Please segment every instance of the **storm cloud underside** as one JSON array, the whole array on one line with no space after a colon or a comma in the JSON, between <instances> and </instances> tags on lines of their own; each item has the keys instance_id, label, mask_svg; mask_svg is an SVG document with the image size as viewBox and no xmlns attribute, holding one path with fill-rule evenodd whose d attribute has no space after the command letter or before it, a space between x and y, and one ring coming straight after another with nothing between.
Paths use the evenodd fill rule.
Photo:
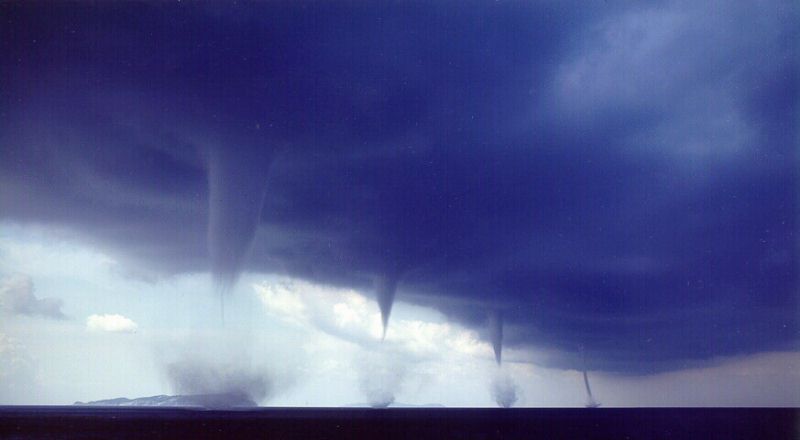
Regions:
<instances>
[{"instance_id":1,"label":"storm cloud underside","mask_svg":"<svg viewBox=\"0 0 800 440\"><path fill-rule=\"evenodd\" d=\"M502 310L502 345L535 346L553 353L542 363L580 369L579 344L592 346L594 370L640 373L667 370L725 356L798 347L796 118L798 97L797 6L790 1L759 5L670 2L634 7L612 1L591 3L412 4L355 5L278 3L220 8L209 5L51 5L3 3L0 107L0 220L43 223L67 228L140 272L161 275L210 270L224 291L245 271L282 274L338 286L376 290L385 325L395 296L434 306L450 318L479 330L486 323L486 310Z\"/></svg>"}]
</instances>

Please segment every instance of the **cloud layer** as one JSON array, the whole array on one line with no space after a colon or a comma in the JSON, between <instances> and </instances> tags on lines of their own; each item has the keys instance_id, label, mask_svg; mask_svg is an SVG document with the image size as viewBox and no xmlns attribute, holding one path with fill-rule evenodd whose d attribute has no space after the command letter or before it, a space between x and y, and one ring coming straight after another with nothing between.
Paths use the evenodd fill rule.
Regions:
<instances>
[{"instance_id":1,"label":"cloud layer","mask_svg":"<svg viewBox=\"0 0 800 440\"><path fill-rule=\"evenodd\" d=\"M8 313L20 315L36 316L54 319L65 319L66 317L61 310L63 303L60 299L50 297L38 298L34 292L34 286L32 280L28 277L20 275L13 275L0 280L0 304Z\"/></svg>"},{"instance_id":2,"label":"cloud layer","mask_svg":"<svg viewBox=\"0 0 800 440\"><path fill-rule=\"evenodd\" d=\"M798 11L795 2L775 0L763 4L671 1L651 4L544 2L455 5L271 3L221 9L210 5L71 5L3 4L1 75L8 80L0 97L0 218L6 221L46 223L70 230L141 273L169 274L210 270L224 290L234 283L242 270L281 274L346 288L373 289L391 280L398 298L436 307L456 322L482 330L489 310L502 313L504 346L532 346L553 351L549 364L579 369L579 345L592 349L594 369L640 373L672 369L723 356L798 347L796 129L798 69L796 51ZM395 294L378 289L387 318Z\"/></svg>"}]
</instances>

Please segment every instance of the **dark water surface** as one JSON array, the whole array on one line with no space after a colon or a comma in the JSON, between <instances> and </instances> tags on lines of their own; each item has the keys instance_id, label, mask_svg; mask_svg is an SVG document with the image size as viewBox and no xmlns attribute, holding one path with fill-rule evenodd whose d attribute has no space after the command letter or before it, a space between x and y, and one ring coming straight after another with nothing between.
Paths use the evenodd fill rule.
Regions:
<instances>
[{"instance_id":1,"label":"dark water surface","mask_svg":"<svg viewBox=\"0 0 800 440\"><path fill-rule=\"evenodd\" d=\"M508 409L417 408L404 409L334 408L266 408L239 410L212 410L173 408L135 408L55 406L0 406L0 438L74 438L78 439L117 438L385 438L493 439L498 438L615 438L701 439L766 438L800 438L800 412L796 409L769 409L713 408L691 409L675 408L597 409Z\"/></svg>"}]
</instances>

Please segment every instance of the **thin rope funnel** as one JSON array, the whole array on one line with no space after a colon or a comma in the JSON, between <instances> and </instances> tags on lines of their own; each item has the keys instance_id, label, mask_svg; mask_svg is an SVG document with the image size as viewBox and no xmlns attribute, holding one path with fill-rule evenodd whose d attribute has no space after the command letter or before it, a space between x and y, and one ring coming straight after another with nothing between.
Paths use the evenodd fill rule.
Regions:
<instances>
[{"instance_id":1,"label":"thin rope funnel","mask_svg":"<svg viewBox=\"0 0 800 440\"><path fill-rule=\"evenodd\" d=\"M598 402L593 397L588 378L588 374L586 364L586 355L584 350L582 350L583 354L583 377L586 391L587 395L587 401L585 405L586 408L596 408L602 405Z\"/></svg>"}]
</instances>

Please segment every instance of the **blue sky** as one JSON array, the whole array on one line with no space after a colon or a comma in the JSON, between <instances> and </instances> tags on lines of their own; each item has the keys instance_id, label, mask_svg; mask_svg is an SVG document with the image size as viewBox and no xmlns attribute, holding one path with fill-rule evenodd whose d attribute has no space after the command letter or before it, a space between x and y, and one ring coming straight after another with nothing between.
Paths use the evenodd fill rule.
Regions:
<instances>
[{"instance_id":1,"label":"blue sky","mask_svg":"<svg viewBox=\"0 0 800 440\"><path fill-rule=\"evenodd\" d=\"M712 388L720 404L781 402L799 384L786 365L795 365L798 345L797 132L797 6L788 0L756 3L662 1L645 5L611 2L552 2L319 4L315 3L86 5L3 4L0 110L0 202L5 346L4 353L31 351L15 375L35 384L34 369L64 367L60 384L85 384L68 376L88 373L79 363L108 348L114 353L108 365L141 377L141 391L165 392L188 386L167 373L170 365L208 365L200 391L238 385L264 389L264 402L362 402L372 376L398 388L429 390L423 379L449 381L445 366L467 365L462 383L477 384L469 393L454 385L435 399L447 404L490 404L493 375L511 374L529 404L571 404L573 397L540 397L563 389L586 363L609 404L658 404L658 398L635 391L699 373L710 384L712 372L759 371L784 387ZM328 377L307 365L330 366L329 377L342 377L339 397L313 397L313 377ZM501 316L503 373L494 364L488 318ZM40 398L81 400L53 384ZM283 303L263 293L283 283L291 287ZM185 362L199 345L221 355ZM374 333L374 318L389 325L385 344ZM420 360L419 343L443 354ZM425 393L396 396L405 401L425 400ZM225 324L220 317L219 296L226 298ZM236 365L217 365L221 356L239 360ZM688 403L706 402L686 388ZM55 343L58 334L71 334L70 343ZM760 369L769 359L777 370Z\"/></svg>"}]
</instances>

